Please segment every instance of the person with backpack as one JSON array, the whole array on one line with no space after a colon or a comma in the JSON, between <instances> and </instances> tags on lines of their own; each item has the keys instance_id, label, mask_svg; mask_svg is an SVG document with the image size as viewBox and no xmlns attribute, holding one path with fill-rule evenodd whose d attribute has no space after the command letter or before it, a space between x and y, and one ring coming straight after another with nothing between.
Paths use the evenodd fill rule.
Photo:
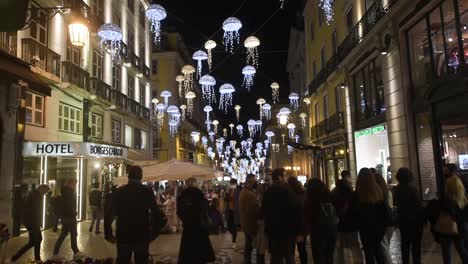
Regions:
<instances>
[{"instance_id":1,"label":"person with backpack","mask_svg":"<svg viewBox=\"0 0 468 264\"><path fill-rule=\"evenodd\" d=\"M40 227L42 220L42 214L43 198L49 191L49 185L39 185L36 190L31 191L27 197L24 203L23 212L23 225L27 228L28 232L29 239L28 243L21 248L11 259L11 262L15 262L25 253L30 249L34 247L34 258L37 263L42 263L40 252L40 248L42 240L42 235Z\"/></svg>"},{"instance_id":2,"label":"person with backpack","mask_svg":"<svg viewBox=\"0 0 468 264\"><path fill-rule=\"evenodd\" d=\"M167 221L163 213L156 203L153 191L148 187L143 185L141 181L142 177L142 171L141 167L135 166L130 166L128 173L128 184L116 189L113 193L111 203L109 206L109 217L105 222L105 239L110 242L117 242L117 264L129 264L133 254L134 263L148 263L149 255L149 243L155 239L162 227L166 225ZM112 222L116 218L116 235L115 238L112 229Z\"/></svg>"},{"instance_id":3,"label":"person with backpack","mask_svg":"<svg viewBox=\"0 0 468 264\"><path fill-rule=\"evenodd\" d=\"M307 182L307 197L305 203L305 214L310 237L312 251L313 261L318 264L332 263L335 262L333 258L337 236L337 228L338 220L335 209L330 200L330 194L325 184L319 178L313 178Z\"/></svg>"},{"instance_id":4,"label":"person with backpack","mask_svg":"<svg viewBox=\"0 0 468 264\"><path fill-rule=\"evenodd\" d=\"M191 178L186 181L187 187L181 193L177 200L177 214L181 220L183 225L182 237L180 247L178 261L179 264L193 263L194 264L202 264L215 261L215 255L209 237L208 202L205 198L203 193L198 187L198 183L195 178Z\"/></svg>"},{"instance_id":5,"label":"person with backpack","mask_svg":"<svg viewBox=\"0 0 468 264\"><path fill-rule=\"evenodd\" d=\"M95 234L100 234L100 223L102 216L102 199L103 199L101 190L99 190L99 183L94 183L92 188L89 193L89 202L91 211L92 219L89 230L89 232L92 232L93 230L94 225L96 225L95 232Z\"/></svg>"}]
</instances>

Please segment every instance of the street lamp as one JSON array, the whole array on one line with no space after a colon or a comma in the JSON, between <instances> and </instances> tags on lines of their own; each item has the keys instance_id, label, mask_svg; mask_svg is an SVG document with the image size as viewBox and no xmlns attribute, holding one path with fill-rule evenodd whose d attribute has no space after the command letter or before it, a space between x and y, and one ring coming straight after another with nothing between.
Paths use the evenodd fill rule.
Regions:
<instances>
[{"instance_id":1,"label":"street lamp","mask_svg":"<svg viewBox=\"0 0 468 264\"><path fill-rule=\"evenodd\" d=\"M83 47L85 44L87 39L88 33L88 28L86 24L81 22L82 21L77 20L69 24L69 31L71 44L78 47Z\"/></svg>"}]
</instances>

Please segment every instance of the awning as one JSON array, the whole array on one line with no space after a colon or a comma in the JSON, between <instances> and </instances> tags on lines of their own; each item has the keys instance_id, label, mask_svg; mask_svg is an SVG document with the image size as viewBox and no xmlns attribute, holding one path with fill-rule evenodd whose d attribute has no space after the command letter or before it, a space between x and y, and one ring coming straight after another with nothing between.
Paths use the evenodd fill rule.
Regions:
<instances>
[{"instance_id":1,"label":"awning","mask_svg":"<svg viewBox=\"0 0 468 264\"><path fill-rule=\"evenodd\" d=\"M297 143L291 142L289 142L286 144L294 148L304 150L313 150L317 151L321 150L321 147L309 145Z\"/></svg>"},{"instance_id":2,"label":"awning","mask_svg":"<svg viewBox=\"0 0 468 264\"><path fill-rule=\"evenodd\" d=\"M12 75L18 79L18 80L22 80L28 83L28 88L34 91L43 95L50 96L51 94L51 88L44 82L37 77L30 69L30 65L16 57L2 51L0 51L0 74L4 73L8 75Z\"/></svg>"}]
</instances>

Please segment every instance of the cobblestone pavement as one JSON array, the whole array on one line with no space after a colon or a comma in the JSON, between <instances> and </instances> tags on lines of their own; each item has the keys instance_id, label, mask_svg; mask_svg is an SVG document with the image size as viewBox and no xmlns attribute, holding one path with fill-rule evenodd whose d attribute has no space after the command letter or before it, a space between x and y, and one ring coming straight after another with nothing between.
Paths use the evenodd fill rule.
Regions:
<instances>
[{"instance_id":1,"label":"cobblestone pavement","mask_svg":"<svg viewBox=\"0 0 468 264\"><path fill-rule=\"evenodd\" d=\"M89 256L96 259L115 257L116 253L115 245L109 243L105 241L102 234L98 235L88 232L89 222L86 221L79 224L78 241L79 248ZM244 239L241 231L238 236L237 247L233 250L229 234L214 235L210 237L216 253L216 264L222 264L226 263L241 264L242 260ZM150 246L150 254L154 256L154 263L165 264L172 264L177 263L177 258L180 242L180 234L169 234L158 237ZM438 244L434 242L430 233L425 232L423 242L423 263L442 263L440 248ZM59 234L48 230L43 233L44 238L42 246L42 256L45 260L51 257L54 244ZM401 264L401 258L399 244L399 233L395 230L391 242L391 252L393 263L397 264ZM8 243L6 249L6 256L10 257L28 240L27 236L12 238ZM61 256L67 259L72 259L72 253L68 236L62 245ZM33 256L32 250L31 250L21 258L17 263L28 263ZM459 258L454 251L454 258ZM462 262L456 259L455 264ZM308 249L311 257L310 244Z\"/></svg>"}]
</instances>

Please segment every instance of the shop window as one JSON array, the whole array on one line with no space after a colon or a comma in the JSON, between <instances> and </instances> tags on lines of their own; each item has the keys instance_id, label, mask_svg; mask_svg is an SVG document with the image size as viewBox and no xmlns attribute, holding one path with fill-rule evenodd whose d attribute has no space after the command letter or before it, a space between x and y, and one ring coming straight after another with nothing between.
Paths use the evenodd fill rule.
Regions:
<instances>
[{"instance_id":1,"label":"shop window","mask_svg":"<svg viewBox=\"0 0 468 264\"><path fill-rule=\"evenodd\" d=\"M446 163L452 163L456 164L459 169L464 171L468 171L468 124L458 123L447 123L442 125L442 134L444 150L443 151L443 155L446 159Z\"/></svg>"},{"instance_id":2,"label":"shop window","mask_svg":"<svg viewBox=\"0 0 468 264\"><path fill-rule=\"evenodd\" d=\"M152 73L153 75L158 74L158 60L152 60Z\"/></svg>"},{"instance_id":3,"label":"shop window","mask_svg":"<svg viewBox=\"0 0 468 264\"><path fill-rule=\"evenodd\" d=\"M26 99L26 114L25 123L39 126L43 126L44 110L44 98L43 96L27 92Z\"/></svg>"},{"instance_id":4,"label":"shop window","mask_svg":"<svg viewBox=\"0 0 468 264\"><path fill-rule=\"evenodd\" d=\"M427 24L425 19L423 19L408 31L409 43L410 56L411 68L411 74L413 85L416 87L421 87L425 85L428 80L428 76L431 76L431 69L429 41L427 33Z\"/></svg>"},{"instance_id":5,"label":"shop window","mask_svg":"<svg viewBox=\"0 0 468 264\"><path fill-rule=\"evenodd\" d=\"M125 146L132 148L133 147L132 143L133 133L133 128L131 126L127 125L125 125Z\"/></svg>"},{"instance_id":6,"label":"shop window","mask_svg":"<svg viewBox=\"0 0 468 264\"><path fill-rule=\"evenodd\" d=\"M336 55L338 50L338 41L336 28L332 33L331 39L332 45L332 51L333 55Z\"/></svg>"},{"instance_id":7,"label":"shop window","mask_svg":"<svg viewBox=\"0 0 468 264\"><path fill-rule=\"evenodd\" d=\"M99 114L93 113L91 115L91 137L99 139L102 139L102 132L103 126L102 128L103 122L103 116Z\"/></svg>"},{"instance_id":8,"label":"shop window","mask_svg":"<svg viewBox=\"0 0 468 264\"><path fill-rule=\"evenodd\" d=\"M112 89L120 91L121 81L121 69L119 65L115 65L115 63L112 68L112 78L113 76L112 83Z\"/></svg>"},{"instance_id":9,"label":"shop window","mask_svg":"<svg viewBox=\"0 0 468 264\"><path fill-rule=\"evenodd\" d=\"M95 77L102 80L103 76L103 57L101 53L96 50L93 50L93 56L92 63L93 61L92 70L93 77Z\"/></svg>"},{"instance_id":10,"label":"shop window","mask_svg":"<svg viewBox=\"0 0 468 264\"><path fill-rule=\"evenodd\" d=\"M460 50L458 44L458 34L455 20L456 21L454 8L453 1L449 0L445 0L442 5L443 15L443 26L445 34L446 51L447 57L446 61L450 72L456 72L460 66L460 58L459 54Z\"/></svg>"},{"instance_id":11,"label":"shop window","mask_svg":"<svg viewBox=\"0 0 468 264\"><path fill-rule=\"evenodd\" d=\"M58 129L62 131L71 133L80 134L81 118L81 109L62 103L60 103L59 106L59 110Z\"/></svg>"},{"instance_id":12,"label":"shop window","mask_svg":"<svg viewBox=\"0 0 468 264\"><path fill-rule=\"evenodd\" d=\"M380 57L377 58L366 65L358 72L353 76L353 80L355 92L355 98L357 113L357 120L365 120L381 114L385 111L384 100L384 96L381 64Z\"/></svg>"},{"instance_id":13,"label":"shop window","mask_svg":"<svg viewBox=\"0 0 468 264\"><path fill-rule=\"evenodd\" d=\"M432 55L434 59L435 71L436 76L440 76L447 71L447 63L446 59L447 57L445 53L445 47L442 23L441 18L441 8L436 8L431 12L430 17L430 33L432 44Z\"/></svg>"},{"instance_id":14,"label":"shop window","mask_svg":"<svg viewBox=\"0 0 468 264\"><path fill-rule=\"evenodd\" d=\"M121 139L121 125L120 121L118 121L114 119L112 119L111 123L111 130L112 142L116 143L120 143Z\"/></svg>"},{"instance_id":15,"label":"shop window","mask_svg":"<svg viewBox=\"0 0 468 264\"><path fill-rule=\"evenodd\" d=\"M134 99L135 97L135 83L134 78L133 78L129 76L128 77L128 89L127 96L130 98Z\"/></svg>"}]
</instances>

